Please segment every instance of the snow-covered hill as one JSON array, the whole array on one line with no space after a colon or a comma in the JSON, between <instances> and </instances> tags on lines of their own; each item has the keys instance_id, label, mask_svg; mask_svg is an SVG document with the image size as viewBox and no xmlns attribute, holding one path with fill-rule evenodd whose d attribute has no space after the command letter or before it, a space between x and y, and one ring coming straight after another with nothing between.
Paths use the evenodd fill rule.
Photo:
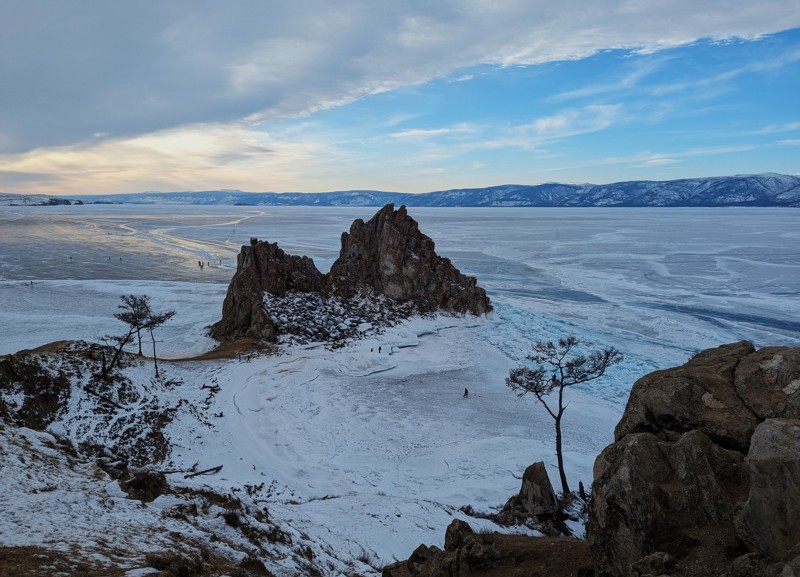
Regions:
<instances>
[{"instance_id":1,"label":"snow-covered hill","mask_svg":"<svg viewBox=\"0 0 800 577\"><path fill-rule=\"evenodd\" d=\"M154 378L152 361L128 354L112 382L100 380L98 345L60 344L3 358L0 385L0 462L6 482L0 481L0 531L5 546L41 546L47 555L64 552L81 561L146 575L154 556L182 555L189 562L237 564L258 558L273 575L374 575L382 565L406 556L422 541L437 542L453 517L468 518L473 526L499 528L487 520L470 518L458 509L467 504L482 512L499 506L517 489L519 473L536 454L549 454L549 423L529 404L520 404L493 375L505 373L510 361L476 337L491 320L444 316L410 321L379 335L371 333L335 351L316 344L288 347L280 354L261 354L214 360L162 361L160 378ZM593 417L573 420L570 430L598 450L616 415L613 405L578 394L574 399L573 414ZM143 469L165 472L168 489L154 500L140 503L124 493L114 473L127 465L130 474ZM591 457L570 452L568 458L576 479L590 476ZM466 381L472 389L469 400L460 395Z\"/></svg>"},{"instance_id":2,"label":"snow-covered hill","mask_svg":"<svg viewBox=\"0 0 800 577\"><path fill-rule=\"evenodd\" d=\"M70 205L74 203L82 204L82 201L73 201L65 198L53 197L39 194L33 195L24 195L5 193L0 192L0 206L43 206Z\"/></svg>"},{"instance_id":3,"label":"snow-covered hill","mask_svg":"<svg viewBox=\"0 0 800 577\"><path fill-rule=\"evenodd\" d=\"M766 173L766 174L713 177L664 181L631 181L600 185L550 183L535 185L505 185L483 188L449 190L417 194L361 190L314 193L301 193L245 192L234 190L165 193L159 192L71 197L82 202L213 205L306 206L382 206L388 203L419 207L513 207L522 206L545 207L587 207L591 206L616 207L674 207L779 206L800 207L800 176Z\"/></svg>"}]
</instances>

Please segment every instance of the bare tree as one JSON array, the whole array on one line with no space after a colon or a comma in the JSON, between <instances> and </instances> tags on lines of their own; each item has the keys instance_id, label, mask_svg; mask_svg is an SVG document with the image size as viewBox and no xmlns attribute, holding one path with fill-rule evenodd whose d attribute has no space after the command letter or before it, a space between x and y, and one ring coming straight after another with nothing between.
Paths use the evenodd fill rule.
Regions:
<instances>
[{"instance_id":1,"label":"bare tree","mask_svg":"<svg viewBox=\"0 0 800 577\"><path fill-rule=\"evenodd\" d=\"M622 354L613 347L591 353L587 356L579 353L576 349L580 343L575 336L559 339L558 343L538 341L532 345L533 353L525 358L536 364L535 368L525 367L518 367L511 370L505 383L521 398L528 393L532 393L555 421L556 449L560 479L564 496L570 493L564 467L562 444L562 417L568 405L564 405L564 391L567 387L596 380L602 376L610 366L619 363L623 360ZM552 392L557 392L557 398L548 402L548 398Z\"/></svg>"}]
</instances>

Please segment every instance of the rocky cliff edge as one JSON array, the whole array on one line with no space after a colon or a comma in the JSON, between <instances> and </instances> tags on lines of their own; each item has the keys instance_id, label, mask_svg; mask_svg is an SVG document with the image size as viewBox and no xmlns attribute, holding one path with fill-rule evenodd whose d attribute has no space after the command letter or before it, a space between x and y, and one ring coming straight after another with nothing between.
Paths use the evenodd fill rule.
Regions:
<instances>
[{"instance_id":1,"label":"rocky cliff edge","mask_svg":"<svg viewBox=\"0 0 800 577\"><path fill-rule=\"evenodd\" d=\"M634 384L625 412L615 430L615 442L602 452L595 462L593 490L587 529L596 576L637 577L648 575L756 577L800 575L800 348L768 347L756 351L751 343L744 341L704 351L682 366L649 374Z\"/></svg>"}]
</instances>

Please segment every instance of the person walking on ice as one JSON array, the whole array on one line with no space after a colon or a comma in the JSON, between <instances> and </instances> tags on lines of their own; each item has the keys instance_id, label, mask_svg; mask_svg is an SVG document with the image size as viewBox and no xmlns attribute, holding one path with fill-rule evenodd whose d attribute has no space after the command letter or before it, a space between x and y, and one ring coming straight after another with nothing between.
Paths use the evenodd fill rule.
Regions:
<instances>
[{"instance_id":1,"label":"person walking on ice","mask_svg":"<svg viewBox=\"0 0 800 577\"><path fill-rule=\"evenodd\" d=\"M469 397L469 393L468 388L466 388L464 389L464 393L463 397L465 398L467 398Z\"/></svg>"}]
</instances>

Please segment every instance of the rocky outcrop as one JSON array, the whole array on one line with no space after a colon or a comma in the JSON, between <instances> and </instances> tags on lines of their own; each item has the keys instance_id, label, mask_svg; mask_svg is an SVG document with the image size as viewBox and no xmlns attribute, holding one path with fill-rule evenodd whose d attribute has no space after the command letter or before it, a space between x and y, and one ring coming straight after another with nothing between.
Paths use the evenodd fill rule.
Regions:
<instances>
[{"instance_id":1,"label":"rocky outcrop","mask_svg":"<svg viewBox=\"0 0 800 577\"><path fill-rule=\"evenodd\" d=\"M800 350L780 347L757 350L746 341L702 352L682 366L649 374L635 383L623 416L615 431L615 440L596 460L588 527L589 544L598 576L686 575L779 575L786 563L796 563L800 552L800 431Z\"/></svg>"},{"instance_id":2,"label":"rocky outcrop","mask_svg":"<svg viewBox=\"0 0 800 577\"><path fill-rule=\"evenodd\" d=\"M287 329L292 323L281 299L286 295L310 295L305 303L296 304L291 313L296 318L312 317L320 308L319 299L339 299L328 312L329 321L321 320L321 330L314 330L306 337L321 340L351 336L341 324L352 325L373 324L370 316L350 321L352 316L335 318L337 309L349 308L345 302L356 299L355 308L368 309L378 301L381 309L391 310L389 323L401 316L409 316L414 309L424 313L436 310L481 315L492 309L484 289L477 286L476 278L461 274L449 260L436 255L433 241L419 230L417 222L408 215L404 206L397 210L389 203L368 221L356 220L348 233L343 233L340 255L327 275L321 273L310 258L288 255L275 244L251 239L250 246L243 246L237 260L237 270L232 279L223 306L222 319L211 327L211 335L219 341L244 337L276 342L279 333L307 334L308 325Z\"/></svg>"},{"instance_id":3,"label":"rocky outcrop","mask_svg":"<svg viewBox=\"0 0 800 577\"><path fill-rule=\"evenodd\" d=\"M382 572L382 577L484 577L504 575L524 575L528 577L571 577L591 574L589 554L584 541L564 537L552 538L534 538L518 535L506 535L484 532L474 532L466 522L456 519L447 528L444 550L434 546L420 545L407 561L401 561L385 567Z\"/></svg>"},{"instance_id":4,"label":"rocky outcrop","mask_svg":"<svg viewBox=\"0 0 800 577\"><path fill-rule=\"evenodd\" d=\"M585 508L585 503L581 502L576 508L577 516L573 517L567 507L562 507L557 498L543 462L539 461L527 467L523 475L520 491L509 499L500 512L496 514L493 518L498 524L506 526L517 525L523 525L549 536L564 535L572 535L565 521L569 519L576 521ZM569 495L569 500L581 501L577 495Z\"/></svg>"},{"instance_id":5,"label":"rocky outcrop","mask_svg":"<svg viewBox=\"0 0 800 577\"><path fill-rule=\"evenodd\" d=\"M434 241L419 230L417 222L407 214L405 205L396 210L389 203L367 222L360 219L353 222L348 233L342 233L340 257L331 268L329 275L333 289L347 297L368 289L399 302L413 301L422 312L440 309L481 315L491 309L484 290L478 287L476 279L462 274L452 265L451 261L436 254Z\"/></svg>"},{"instance_id":6,"label":"rocky outcrop","mask_svg":"<svg viewBox=\"0 0 800 577\"><path fill-rule=\"evenodd\" d=\"M316 267L311 258L286 254L278 245L252 238L249 246L242 246L241 251L237 258L237 270L231 281L223 304L222 319L212 327L211 335L219 340L228 340L233 337L247 337L270 340L275 340L276 334L275 326L263 302L265 293L281 297L289 291L312 292L322 291L325 286L325 277Z\"/></svg>"},{"instance_id":7,"label":"rocky outcrop","mask_svg":"<svg viewBox=\"0 0 800 577\"><path fill-rule=\"evenodd\" d=\"M749 549L779 561L788 561L795 557L800 557L800 420L790 419L768 419L757 427L752 437L750 451L745 461L750 477L750 489L748 497L737 523L739 535L747 544Z\"/></svg>"}]
</instances>

